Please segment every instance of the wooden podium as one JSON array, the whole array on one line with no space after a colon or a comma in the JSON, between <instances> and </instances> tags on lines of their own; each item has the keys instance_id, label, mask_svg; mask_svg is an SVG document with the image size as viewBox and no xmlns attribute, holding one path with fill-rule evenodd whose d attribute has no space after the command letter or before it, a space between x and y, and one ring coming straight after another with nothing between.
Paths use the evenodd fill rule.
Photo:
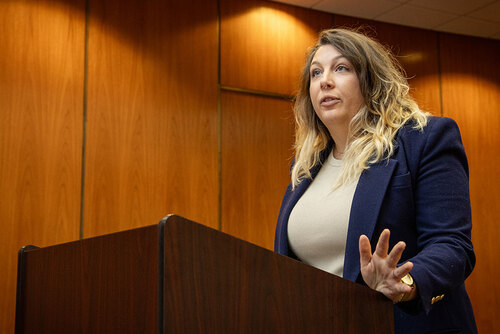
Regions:
<instances>
[{"instance_id":1,"label":"wooden podium","mask_svg":"<svg viewBox=\"0 0 500 334\"><path fill-rule=\"evenodd\" d=\"M382 295L368 288L335 276L173 214L155 225L43 248L25 246L19 253L15 333L269 333L393 333L393 304Z\"/></svg>"}]
</instances>

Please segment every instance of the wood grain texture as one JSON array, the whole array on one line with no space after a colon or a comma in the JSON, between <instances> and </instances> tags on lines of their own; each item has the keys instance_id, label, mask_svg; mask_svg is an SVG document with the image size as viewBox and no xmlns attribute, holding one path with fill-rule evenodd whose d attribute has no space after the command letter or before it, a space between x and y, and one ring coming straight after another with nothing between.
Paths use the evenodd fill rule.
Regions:
<instances>
[{"instance_id":1,"label":"wood grain texture","mask_svg":"<svg viewBox=\"0 0 500 334\"><path fill-rule=\"evenodd\" d=\"M290 182L289 170L293 152L292 147L294 126L291 102L278 99L228 92L223 92L221 99L222 113L222 208L221 216L222 224L222 231L269 249L273 249L274 233L280 205L286 186Z\"/></svg>"},{"instance_id":2,"label":"wood grain texture","mask_svg":"<svg viewBox=\"0 0 500 334\"><path fill-rule=\"evenodd\" d=\"M112 0L90 3L87 153L85 193L85 215L84 236L91 236L156 223L167 213L178 213L211 226L217 226L217 206L218 194L217 167L217 5L214 1L191 0L182 2L157 0L145 2Z\"/></svg>"},{"instance_id":3,"label":"wood grain texture","mask_svg":"<svg viewBox=\"0 0 500 334\"><path fill-rule=\"evenodd\" d=\"M393 305L385 296L366 287L346 280L214 230L185 220L180 217L171 217L165 222L164 246L165 267L164 294L164 333L354 333L393 333Z\"/></svg>"},{"instance_id":4,"label":"wood grain texture","mask_svg":"<svg viewBox=\"0 0 500 334\"><path fill-rule=\"evenodd\" d=\"M24 256L24 268L20 314L16 322L16 334L39 333L158 333L159 277L159 247L158 226L154 225L109 235L82 240L26 252Z\"/></svg>"},{"instance_id":5,"label":"wood grain texture","mask_svg":"<svg viewBox=\"0 0 500 334\"><path fill-rule=\"evenodd\" d=\"M391 50L404 69L410 85L410 93L417 102L422 110L430 112L434 115L441 115L439 76L438 41L438 33L431 31L368 20L361 19L338 15L334 15L334 22L336 27L346 27L355 28L360 27L369 34Z\"/></svg>"},{"instance_id":6,"label":"wood grain texture","mask_svg":"<svg viewBox=\"0 0 500 334\"><path fill-rule=\"evenodd\" d=\"M500 287L496 284L492 284L492 279L499 276L498 255L500 251L498 221L500 214L500 193L498 189L500 184L498 146L500 142L500 135L498 129L500 125L500 68L497 63L500 52L500 42L498 41L445 34L441 34L443 109L445 116L455 119L459 125L469 162L473 230L472 235L477 261L476 267L466 284L474 309L479 333L500 333L500 321L496 311L500 309Z\"/></svg>"},{"instance_id":7,"label":"wood grain texture","mask_svg":"<svg viewBox=\"0 0 500 334\"><path fill-rule=\"evenodd\" d=\"M40 249L26 251L23 255L22 283L19 296L21 300L16 329L18 334L39 333L157 333L157 326L162 324L164 333L326 333L393 333L393 304L381 294L366 287L346 280L201 225L176 216L169 216L165 223Z\"/></svg>"},{"instance_id":8,"label":"wood grain texture","mask_svg":"<svg viewBox=\"0 0 500 334\"><path fill-rule=\"evenodd\" d=\"M297 80L305 59L306 49L315 44L318 32L332 26L332 18L331 14L260 0L237 1L229 0L221 0L221 85L265 91L283 94L294 94L297 89Z\"/></svg>"},{"instance_id":9,"label":"wood grain texture","mask_svg":"<svg viewBox=\"0 0 500 334\"><path fill-rule=\"evenodd\" d=\"M80 193L83 113L84 17L84 0L67 1L63 4L53 1L43 0L39 1L0 1L0 267L2 271L0 278L0 333L12 333L14 328L17 252L22 246L29 243L43 246L77 239L80 225Z\"/></svg>"}]
</instances>

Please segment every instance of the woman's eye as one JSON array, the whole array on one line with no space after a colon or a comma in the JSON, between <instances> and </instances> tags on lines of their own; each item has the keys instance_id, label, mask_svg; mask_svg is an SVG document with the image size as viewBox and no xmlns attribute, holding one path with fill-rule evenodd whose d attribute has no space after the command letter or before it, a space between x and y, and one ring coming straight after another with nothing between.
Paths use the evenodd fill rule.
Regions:
<instances>
[{"instance_id":1,"label":"woman's eye","mask_svg":"<svg viewBox=\"0 0 500 334\"><path fill-rule=\"evenodd\" d=\"M340 66L337 66L336 70L339 71L344 71L349 69L347 67L343 65L338 65Z\"/></svg>"},{"instance_id":2,"label":"woman's eye","mask_svg":"<svg viewBox=\"0 0 500 334\"><path fill-rule=\"evenodd\" d=\"M318 69L313 70L311 72L311 76L314 77L315 77L321 74L321 71Z\"/></svg>"}]
</instances>

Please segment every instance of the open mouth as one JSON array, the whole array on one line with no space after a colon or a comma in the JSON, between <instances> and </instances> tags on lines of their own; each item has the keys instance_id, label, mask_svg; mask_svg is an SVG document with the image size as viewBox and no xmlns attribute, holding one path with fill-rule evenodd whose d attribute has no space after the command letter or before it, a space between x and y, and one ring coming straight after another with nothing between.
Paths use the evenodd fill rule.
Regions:
<instances>
[{"instance_id":1,"label":"open mouth","mask_svg":"<svg viewBox=\"0 0 500 334\"><path fill-rule=\"evenodd\" d=\"M339 101L339 98L331 96L327 96L323 98L322 98L320 103L326 103L334 101Z\"/></svg>"}]
</instances>

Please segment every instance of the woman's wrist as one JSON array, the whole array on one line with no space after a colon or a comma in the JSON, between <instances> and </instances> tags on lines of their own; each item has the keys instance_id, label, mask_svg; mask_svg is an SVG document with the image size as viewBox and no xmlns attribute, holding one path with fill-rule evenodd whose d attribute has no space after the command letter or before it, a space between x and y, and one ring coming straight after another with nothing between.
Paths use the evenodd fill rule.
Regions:
<instances>
[{"instance_id":1,"label":"woman's wrist","mask_svg":"<svg viewBox=\"0 0 500 334\"><path fill-rule=\"evenodd\" d=\"M402 294L400 299L399 302L405 302L410 301L416 299L417 293L417 287L413 279L410 274L406 274L401 280L401 282L409 286L411 289L409 292Z\"/></svg>"}]
</instances>

